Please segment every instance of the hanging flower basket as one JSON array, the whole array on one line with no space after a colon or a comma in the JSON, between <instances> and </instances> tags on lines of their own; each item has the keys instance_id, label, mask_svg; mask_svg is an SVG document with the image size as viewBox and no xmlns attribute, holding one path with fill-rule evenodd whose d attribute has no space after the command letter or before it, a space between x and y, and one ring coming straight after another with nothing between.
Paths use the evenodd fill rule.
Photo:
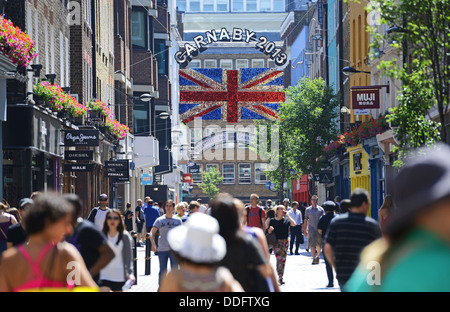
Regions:
<instances>
[{"instance_id":1,"label":"hanging flower basket","mask_svg":"<svg viewBox=\"0 0 450 312\"><path fill-rule=\"evenodd\" d=\"M15 27L11 21L7 19L0 15L0 52L1 52L11 59L13 63L22 67L27 67L31 62L37 55L35 48L35 42L30 39L29 35L22 31L19 27Z\"/></svg>"},{"instance_id":2,"label":"hanging flower basket","mask_svg":"<svg viewBox=\"0 0 450 312\"><path fill-rule=\"evenodd\" d=\"M106 134L111 134L116 138L120 140L124 139L129 131L129 127L119 122L115 119L114 114L106 103L103 102L98 99L93 99L86 104L90 112L91 116L96 116L101 119L99 127L99 130Z\"/></svg>"}]
</instances>

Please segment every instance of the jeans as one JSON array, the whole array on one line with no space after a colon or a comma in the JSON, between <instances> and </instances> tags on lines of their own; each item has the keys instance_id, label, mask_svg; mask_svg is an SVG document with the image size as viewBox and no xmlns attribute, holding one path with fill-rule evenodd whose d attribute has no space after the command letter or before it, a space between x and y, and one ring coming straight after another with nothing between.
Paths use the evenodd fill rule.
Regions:
<instances>
[{"instance_id":1,"label":"jeans","mask_svg":"<svg viewBox=\"0 0 450 312\"><path fill-rule=\"evenodd\" d=\"M328 285L334 285L334 282L333 269L331 265L327 260L325 254L324 257L323 256L325 263L327 276L328 278Z\"/></svg>"},{"instance_id":2,"label":"jeans","mask_svg":"<svg viewBox=\"0 0 450 312\"><path fill-rule=\"evenodd\" d=\"M302 229L301 225L296 225L298 226L292 227L290 229L290 251L292 252L294 244L295 241L295 251L298 252L300 243L302 243L302 238L303 240L302 233Z\"/></svg>"},{"instance_id":3,"label":"jeans","mask_svg":"<svg viewBox=\"0 0 450 312\"><path fill-rule=\"evenodd\" d=\"M178 265L178 264L175 257L171 251L158 251L157 254L158 256L160 269L159 274L159 284L161 281L162 277L164 277L166 273L167 269L167 265L170 259L170 261L171 269L175 269Z\"/></svg>"}]
</instances>

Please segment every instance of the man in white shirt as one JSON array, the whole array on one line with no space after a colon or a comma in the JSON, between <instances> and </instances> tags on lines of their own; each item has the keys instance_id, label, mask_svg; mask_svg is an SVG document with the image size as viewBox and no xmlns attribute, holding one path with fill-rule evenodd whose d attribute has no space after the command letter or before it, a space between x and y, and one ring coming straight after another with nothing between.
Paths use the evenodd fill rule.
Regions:
<instances>
[{"instance_id":1,"label":"man in white shirt","mask_svg":"<svg viewBox=\"0 0 450 312\"><path fill-rule=\"evenodd\" d=\"M105 219L107 212L111 209L107 207L108 201L108 196L105 194L101 194L99 197L99 207L96 207L92 209L87 219L95 224L97 228L101 231L102 231L104 224Z\"/></svg>"},{"instance_id":2,"label":"man in white shirt","mask_svg":"<svg viewBox=\"0 0 450 312\"><path fill-rule=\"evenodd\" d=\"M298 202L294 201L291 209L289 209L288 214L291 218L295 221L296 225L295 227L290 226L290 252L291 256L293 253L293 247L295 242L295 255L299 255L299 245L303 243L305 241L304 240L302 232L302 223L303 223L301 211L299 210L299 206Z\"/></svg>"},{"instance_id":3,"label":"man in white shirt","mask_svg":"<svg viewBox=\"0 0 450 312\"><path fill-rule=\"evenodd\" d=\"M197 199L197 201L200 205L199 212L207 214L206 213L207 209L205 205L202 204L202 199L198 198L200 199Z\"/></svg>"}]
</instances>

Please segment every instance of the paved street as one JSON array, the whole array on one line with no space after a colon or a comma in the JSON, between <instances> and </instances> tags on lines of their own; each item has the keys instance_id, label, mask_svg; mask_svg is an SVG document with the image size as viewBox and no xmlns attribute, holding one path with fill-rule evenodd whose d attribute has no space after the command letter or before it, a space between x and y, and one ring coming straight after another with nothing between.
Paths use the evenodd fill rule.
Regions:
<instances>
[{"instance_id":1,"label":"paved street","mask_svg":"<svg viewBox=\"0 0 450 312\"><path fill-rule=\"evenodd\" d=\"M286 262L286 266L284 276L285 284L280 287L282 292L340 292L337 281L334 282L335 288L330 288L325 287L328 283L326 273L324 260L321 258L319 265L312 265L311 254L305 251L303 244L299 255L288 255ZM156 292L158 288L158 276L159 268L158 257L152 253L151 260L151 275L145 275L145 247L138 247L137 251L138 265L138 284L133 286L129 291L132 292ZM276 268L276 260L273 254L271 256L271 263L274 269Z\"/></svg>"}]
</instances>

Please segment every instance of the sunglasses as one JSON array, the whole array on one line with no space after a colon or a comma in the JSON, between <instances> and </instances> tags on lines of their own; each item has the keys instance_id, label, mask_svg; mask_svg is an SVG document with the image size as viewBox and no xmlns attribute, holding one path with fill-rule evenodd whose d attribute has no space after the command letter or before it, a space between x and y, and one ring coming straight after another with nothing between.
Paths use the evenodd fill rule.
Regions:
<instances>
[{"instance_id":1,"label":"sunglasses","mask_svg":"<svg viewBox=\"0 0 450 312\"><path fill-rule=\"evenodd\" d=\"M119 217L117 216L109 216L108 215L107 220L119 220Z\"/></svg>"}]
</instances>

